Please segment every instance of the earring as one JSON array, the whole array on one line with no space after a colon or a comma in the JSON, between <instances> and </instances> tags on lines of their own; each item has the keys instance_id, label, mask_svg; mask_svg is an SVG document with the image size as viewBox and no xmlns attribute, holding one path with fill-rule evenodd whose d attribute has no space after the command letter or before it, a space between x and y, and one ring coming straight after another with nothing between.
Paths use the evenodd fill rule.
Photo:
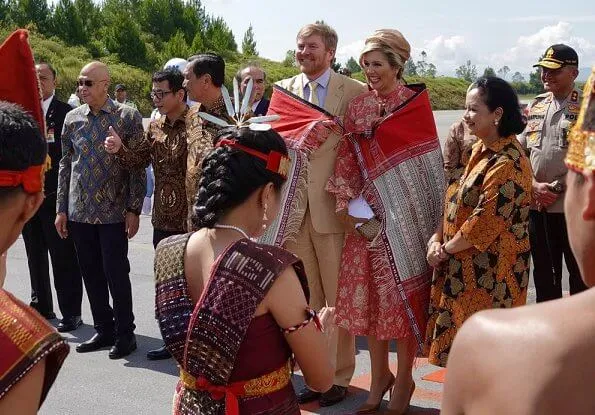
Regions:
<instances>
[{"instance_id":1,"label":"earring","mask_svg":"<svg viewBox=\"0 0 595 415\"><path fill-rule=\"evenodd\" d=\"M267 226L267 224L266 222L268 221L267 212L268 207L266 203L264 204L264 208L263 219L262 217L263 224L262 226L263 230L266 230Z\"/></svg>"},{"instance_id":2,"label":"earring","mask_svg":"<svg viewBox=\"0 0 595 415\"><path fill-rule=\"evenodd\" d=\"M497 126L498 126L499 120L497 119L495 120L494 121L494 125Z\"/></svg>"}]
</instances>

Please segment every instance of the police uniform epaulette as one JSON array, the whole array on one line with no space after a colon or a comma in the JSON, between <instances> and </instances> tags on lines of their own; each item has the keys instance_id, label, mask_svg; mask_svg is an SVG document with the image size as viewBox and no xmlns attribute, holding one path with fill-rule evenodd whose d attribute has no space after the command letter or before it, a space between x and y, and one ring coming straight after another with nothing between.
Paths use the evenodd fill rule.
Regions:
<instances>
[{"instance_id":1,"label":"police uniform epaulette","mask_svg":"<svg viewBox=\"0 0 595 415\"><path fill-rule=\"evenodd\" d=\"M551 93L552 92L545 92L543 93L538 95L534 98L535 100L547 98Z\"/></svg>"}]
</instances>

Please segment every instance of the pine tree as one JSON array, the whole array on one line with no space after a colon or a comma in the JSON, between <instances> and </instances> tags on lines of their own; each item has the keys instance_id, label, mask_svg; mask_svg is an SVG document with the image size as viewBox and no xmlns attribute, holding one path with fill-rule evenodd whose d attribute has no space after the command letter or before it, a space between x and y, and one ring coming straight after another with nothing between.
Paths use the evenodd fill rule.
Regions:
<instances>
[{"instance_id":1,"label":"pine tree","mask_svg":"<svg viewBox=\"0 0 595 415\"><path fill-rule=\"evenodd\" d=\"M108 27L106 35L104 39L105 45L109 51L118 55L121 61L134 66L144 67L147 63L147 49L145 43L141 38L141 33L138 26L127 13L120 13L115 18L111 26Z\"/></svg>"},{"instance_id":2,"label":"pine tree","mask_svg":"<svg viewBox=\"0 0 595 415\"><path fill-rule=\"evenodd\" d=\"M258 56L258 53L256 49L256 42L254 39L254 34L252 25L250 25L243 37L242 46L242 51L243 55L248 56Z\"/></svg>"},{"instance_id":3,"label":"pine tree","mask_svg":"<svg viewBox=\"0 0 595 415\"><path fill-rule=\"evenodd\" d=\"M208 25L205 35L205 42L208 49L218 53L233 52L237 52L237 46L232 32L222 18L218 17L219 18L211 18Z\"/></svg>"},{"instance_id":4,"label":"pine tree","mask_svg":"<svg viewBox=\"0 0 595 415\"><path fill-rule=\"evenodd\" d=\"M77 9L71 0L60 0L56 6L52 18L53 32L60 38L69 44L76 45L84 45L89 41L88 34L85 30L82 20Z\"/></svg>"},{"instance_id":5,"label":"pine tree","mask_svg":"<svg viewBox=\"0 0 595 415\"><path fill-rule=\"evenodd\" d=\"M490 76L491 77L495 77L496 75L496 74L493 68L489 67L486 67L484 71L483 76L486 77Z\"/></svg>"},{"instance_id":6,"label":"pine tree","mask_svg":"<svg viewBox=\"0 0 595 415\"><path fill-rule=\"evenodd\" d=\"M46 0L16 0L11 6L10 18L18 27L24 27L32 23L36 26L38 31L43 34L51 34L51 26L49 18L51 13Z\"/></svg>"},{"instance_id":7,"label":"pine tree","mask_svg":"<svg viewBox=\"0 0 595 415\"><path fill-rule=\"evenodd\" d=\"M350 57L346 64L346 68L353 74L359 72L361 72L362 69L354 57Z\"/></svg>"},{"instance_id":8,"label":"pine tree","mask_svg":"<svg viewBox=\"0 0 595 415\"><path fill-rule=\"evenodd\" d=\"M182 57L186 58L192 54L189 49L182 31L178 31L165 45L162 55L162 60L166 61L172 57Z\"/></svg>"}]
</instances>

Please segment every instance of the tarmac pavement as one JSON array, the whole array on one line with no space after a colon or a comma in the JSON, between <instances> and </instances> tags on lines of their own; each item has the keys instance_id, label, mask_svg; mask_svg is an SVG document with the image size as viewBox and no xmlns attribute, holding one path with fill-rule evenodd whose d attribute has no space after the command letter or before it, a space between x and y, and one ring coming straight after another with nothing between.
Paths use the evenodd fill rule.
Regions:
<instances>
[{"instance_id":1,"label":"tarmac pavement","mask_svg":"<svg viewBox=\"0 0 595 415\"><path fill-rule=\"evenodd\" d=\"M129 252L138 350L129 356L119 360L109 360L107 349L79 355L74 349L76 345L92 336L94 332L87 297L83 297L83 326L74 332L64 335L71 346L71 351L39 414L45 415L109 415L170 414L172 397L178 376L178 371L173 361L148 361L145 356L147 351L161 346L162 342L154 316L153 255L151 218L142 215L139 233L130 241ZM365 339L357 338L357 366L348 398L340 404L329 408L319 408L315 405L304 406L303 414L350 414L365 400L369 383L369 356ZM421 377L439 370L420 358L414 373L417 386L412 402L411 413L437 414L441 399L442 384L421 379ZM30 286L26 255L22 238L8 251L8 273L4 287L22 300L28 303ZM461 116L462 111L442 111L434 113L442 142L451 123ZM532 280L529 292L529 303L535 302ZM294 379L295 386L300 387L303 379L297 374ZM391 361L394 367L396 359L393 346ZM59 314L57 302L54 298L54 311Z\"/></svg>"}]
</instances>

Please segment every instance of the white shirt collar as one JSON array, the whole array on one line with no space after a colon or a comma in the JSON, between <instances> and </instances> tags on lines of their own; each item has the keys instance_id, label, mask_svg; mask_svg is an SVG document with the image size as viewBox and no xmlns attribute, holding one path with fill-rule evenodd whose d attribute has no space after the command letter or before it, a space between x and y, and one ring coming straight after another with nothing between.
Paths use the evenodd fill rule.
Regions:
<instances>
[{"instance_id":1,"label":"white shirt collar","mask_svg":"<svg viewBox=\"0 0 595 415\"><path fill-rule=\"evenodd\" d=\"M42 101L42 107L44 114L44 119L47 115L47 113L49 109L49 107L55 95L55 90L50 97L45 100Z\"/></svg>"},{"instance_id":2,"label":"white shirt collar","mask_svg":"<svg viewBox=\"0 0 595 415\"><path fill-rule=\"evenodd\" d=\"M252 105L252 111L255 112L257 108L261 101L262 100L259 100L255 102Z\"/></svg>"}]
</instances>

